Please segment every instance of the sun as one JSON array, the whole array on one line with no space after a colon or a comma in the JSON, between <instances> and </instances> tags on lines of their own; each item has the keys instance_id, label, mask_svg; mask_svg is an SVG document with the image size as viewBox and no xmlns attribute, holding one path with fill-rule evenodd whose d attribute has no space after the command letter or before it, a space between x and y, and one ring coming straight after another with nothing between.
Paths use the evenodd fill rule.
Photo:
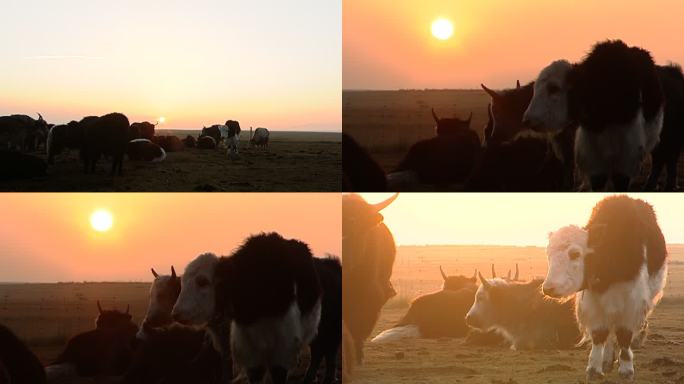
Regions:
<instances>
[{"instance_id":1,"label":"sun","mask_svg":"<svg viewBox=\"0 0 684 384\"><path fill-rule=\"evenodd\" d=\"M158 118L158 123L160 124L164 124L166 120L166 118L162 116Z\"/></svg>"},{"instance_id":2,"label":"sun","mask_svg":"<svg viewBox=\"0 0 684 384\"><path fill-rule=\"evenodd\" d=\"M91 214L90 219L90 223L93 229L99 232L105 232L111 229L113 224L113 218L112 214L108 211L103 209L98 209Z\"/></svg>"},{"instance_id":3,"label":"sun","mask_svg":"<svg viewBox=\"0 0 684 384\"><path fill-rule=\"evenodd\" d=\"M450 38L453 34L453 26L452 22L444 18L438 18L433 22L431 27L432 35L436 38L440 40L446 40Z\"/></svg>"}]
</instances>

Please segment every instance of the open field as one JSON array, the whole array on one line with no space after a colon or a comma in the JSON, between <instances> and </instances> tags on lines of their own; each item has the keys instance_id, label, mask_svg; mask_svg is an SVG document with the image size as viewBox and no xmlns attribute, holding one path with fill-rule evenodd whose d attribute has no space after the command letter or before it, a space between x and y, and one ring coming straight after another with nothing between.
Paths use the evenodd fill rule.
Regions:
<instances>
[{"instance_id":1,"label":"open field","mask_svg":"<svg viewBox=\"0 0 684 384\"><path fill-rule=\"evenodd\" d=\"M512 351L504 347L479 347L465 346L462 339L422 339L375 345L366 342L364 365L356 368L354 383L437 383L502 384L583 383L589 346L570 350ZM428 246L422 247L399 247L391 281L399 294L384 307L379 321L371 337L390 327L404 314L411 299L419 295L440 289L442 281L439 271L440 264L448 274L472 275L475 267L489 277L490 263L495 263L498 275L504 275L519 262L521 280L546 274L546 259L543 247ZM684 278L684 245L669 245L669 278L664 297L650 319L650 335L643 348L635 351L636 383L684 383ZM608 374L604 383L615 383L620 381L615 371Z\"/></svg>"},{"instance_id":2,"label":"open field","mask_svg":"<svg viewBox=\"0 0 684 384\"><path fill-rule=\"evenodd\" d=\"M130 311L136 324L140 324L146 312L148 304L150 283L85 283L30 284L0 284L0 323L8 327L22 339L46 366L53 361L63 349L70 337L81 332L87 331L95 328L95 319L98 313L96 301L100 299L103 309L119 309L123 311L130 305ZM83 379L66 382L60 380L59 384L91 384L116 383L116 377L97 379ZM300 365L289 374L294 378L302 378L308 365L308 353L304 352L300 357ZM323 363L319 375L323 375Z\"/></svg>"},{"instance_id":3,"label":"open field","mask_svg":"<svg viewBox=\"0 0 684 384\"><path fill-rule=\"evenodd\" d=\"M225 149L207 150L187 148L183 151L167 153L167 159L160 163L124 161L122 177L110 177L109 173L111 162L103 159L99 160L96 174L83 174L77 151L63 154L56 159L55 165L48 167L48 177L2 183L0 189L8 191L104 191L128 192L145 191L309 191L341 191L341 134L332 132L272 132L268 151L247 147L249 133L242 131L240 157L231 160L227 157ZM163 135L176 135L182 139L187 135L198 136L199 131L185 130L160 130L156 134ZM45 153L35 153L42 158L46 158Z\"/></svg>"},{"instance_id":4,"label":"open field","mask_svg":"<svg viewBox=\"0 0 684 384\"><path fill-rule=\"evenodd\" d=\"M386 172L390 172L398 165L412 144L420 140L433 137L435 123L431 114L431 108L434 108L439 117L457 116L464 119L472 112L471 129L475 130L482 141L484 134L484 129L488 120L487 107L490 97L483 90L399 90L397 91L343 91L343 131L353 137L364 147ZM640 177L633 184L633 190L640 190L645 181L650 167L649 160L645 160ZM684 180L684 157L680 157L679 178ZM461 186L452 186L457 190Z\"/></svg>"}]
</instances>

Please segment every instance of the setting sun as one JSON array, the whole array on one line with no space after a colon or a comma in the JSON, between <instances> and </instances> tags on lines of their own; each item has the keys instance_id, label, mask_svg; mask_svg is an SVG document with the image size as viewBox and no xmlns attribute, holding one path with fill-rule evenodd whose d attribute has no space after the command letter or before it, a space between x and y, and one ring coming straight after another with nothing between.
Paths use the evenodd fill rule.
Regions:
<instances>
[{"instance_id":1,"label":"setting sun","mask_svg":"<svg viewBox=\"0 0 684 384\"><path fill-rule=\"evenodd\" d=\"M166 118L162 116L163 117L159 117L158 120L158 124L160 124L160 125L165 123L166 122Z\"/></svg>"},{"instance_id":2,"label":"setting sun","mask_svg":"<svg viewBox=\"0 0 684 384\"><path fill-rule=\"evenodd\" d=\"M439 18L432 23L431 30L434 37L440 40L446 40L450 38L453 34L453 24L448 20L443 18Z\"/></svg>"},{"instance_id":3,"label":"setting sun","mask_svg":"<svg viewBox=\"0 0 684 384\"><path fill-rule=\"evenodd\" d=\"M90 223L93 229L99 232L105 232L111 229L113 223L113 219L112 215L108 210L100 209L93 212L90 217Z\"/></svg>"}]
</instances>

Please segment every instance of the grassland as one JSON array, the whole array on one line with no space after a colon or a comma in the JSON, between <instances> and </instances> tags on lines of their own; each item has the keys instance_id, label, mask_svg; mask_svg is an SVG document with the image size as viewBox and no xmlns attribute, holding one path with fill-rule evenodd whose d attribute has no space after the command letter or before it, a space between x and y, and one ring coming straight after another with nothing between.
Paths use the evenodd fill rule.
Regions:
<instances>
[{"instance_id":1,"label":"grassland","mask_svg":"<svg viewBox=\"0 0 684 384\"><path fill-rule=\"evenodd\" d=\"M421 339L382 344L366 343L364 364L354 372L354 383L439 383L502 384L583 383L589 347L568 350L512 351L504 347L475 347L463 345L463 339ZM471 275L476 268L489 274L490 264L495 262L498 274L504 274L518 262L523 280L545 275L546 263L544 249L535 247L450 246L434 247L399 247L392 280L399 294L385 306L372 336L392 326L405 312L410 301L418 295L440 289L442 280L438 270L441 264L449 274ZM645 346L635 352L636 383L684 383L684 284L684 245L670 245L669 278L663 299L650 319L650 334ZM614 371L606 377L605 383L621 382Z\"/></svg>"},{"instance_id":2,"label":"grassland","mask_svg":"<svg viewBox=\"0 0 684 384\"><path fill-rule=\"evenodd\" d=\"M240 157L231 160L227 157L225 149L207 150L188 148L182 151L168 153L165 161L159 163L124 161L122 177L109 177L110 161L100 160L96 174L84 175L76 150L62 155L49 167L47 177L13 181L0 185L0 190L11 191L55 191L150 192L225 191L300 191L317 192L341 190L341 134L324 132L291 132L273 131L271 135L270 148L266 150L247 148L248 132L242 132ZM197 136L200 131L182 130L158 130L158 135L176 135L182 139L187 135ZM46 158L42 152L35 155Z\"/></svg>"}]
</instances>

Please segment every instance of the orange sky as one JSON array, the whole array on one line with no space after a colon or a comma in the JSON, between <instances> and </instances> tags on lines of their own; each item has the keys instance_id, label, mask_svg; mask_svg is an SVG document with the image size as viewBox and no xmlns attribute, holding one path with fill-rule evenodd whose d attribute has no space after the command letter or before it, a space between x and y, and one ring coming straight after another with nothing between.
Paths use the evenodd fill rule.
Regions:
<instances>
[{"instance_id":1,"label":"orange sky","mask_svg":"<svg viewBox=\"0 0 684 384\"><path fill-rule=\"evenodd\" d=\"M260 126L275 130L341 131L341 1L301 0L289 2L277 0L201 0L189 1L131 0L103 1L81 0L23 0L3 2L0 33L4 38L0 55L2 92L0 96L0 115L19 113L35 116L38 111L50 122L62 123L85 116L122 112L132 121L155 121L163 115L168 122L160 128L186 128L201 129L203 125L222 123L229 119L238 120L244 128Z\"/></svg>"},{"instance_id":2,"label":"orange sky","mask_svg":"<svg viewBox=\"0 0 684 384\"><path fill-rule=\"evenodd\" d=\"M491 245L546 246L548 232L570 224L585 225L592 209L606 194L549 193L403 193L388 207L381 212L398 245ZM653 205L663 232L668 243L684 243L684 195L675 193L665 194L637 194L628 195L642 199ZM385 199L392 194L367 194L361 194L371 204Z\"/></svg>"},{"instance_id":3,"label":"orange sky","mask_svg":"<svg viewBox=\"0 0 684 384\"><path fill-rule=\"evenodd\" d=\"M684 51L680 42L684 32L684 3L680 0L653 0L645 2L638 0L527 0L511 1L489 0L433 0L411 1L379 0L344 0L343 8L343 89L457 88L478 88L481 82L495 88L511 88L517 78L525 82L533 80L542 68L557 59L579 60L596 41L611 38L621 38L629 44L641 46L650 50L659 64L672 61L684 64ZM450 19L454 24L454 37L446 41L439 41L430 35L430 25L438 16Z\"/></svg>"},{"instance_id":4,"label":"orange sky","mask_svg":"<svg viewBox=\"0 0 684 384\"><path fill-rule=\"evenodd\" d=\"M247 235L263 231L277 231L285 237L299 239L308 243L315 255L341 254L341 215L340 194L312 194L244 193L234 194L153 194L147 193L99 194L4 194L0 202L4 225L0 226L0 282L107 281L151 281L150 266L167 274L172 264L179 272L198 254L209 251L219 254L229 254ZM110 232L98 233L90 227L89 216L97 208L106 208L114 215L114 224Z\"/></svg>"}]
</instances>

